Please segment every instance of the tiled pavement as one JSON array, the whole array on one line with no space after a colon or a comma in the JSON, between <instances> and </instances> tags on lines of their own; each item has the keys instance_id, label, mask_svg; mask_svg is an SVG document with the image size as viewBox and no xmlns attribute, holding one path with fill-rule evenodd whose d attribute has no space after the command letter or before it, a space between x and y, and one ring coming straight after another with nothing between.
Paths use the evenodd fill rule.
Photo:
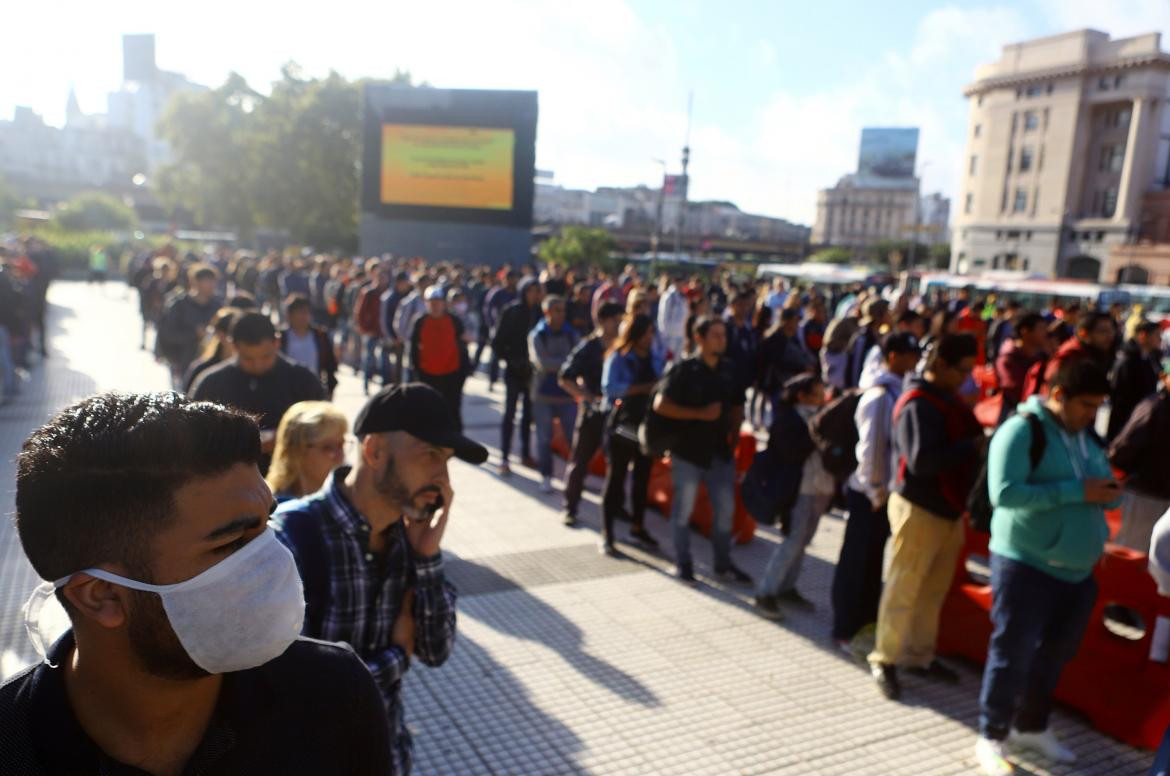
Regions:
<instances>
[{"instance_id":1,"label":"tiled pavement","mask_svg":"<svg viewBox=\"0 0 1170 776\"><path fill-rule=\"evenodd\" d=\"M491 469L456 464L453 473L457 496L445 544L450 576L460 588L458 643L452 659L440 669L414 668L404 682L408 721L416 740L417 772L423 774L915 774L970 774L979 677L977 666L961 665L962 682L956 689L907 680L903 705L881 700L866 673L828 643L828 587L844 524L832 517L823 520L805 567L802 589L819 605L815 613L793 613L779 626L756 617L745 592L706 584L688 589L669 578L667 554L650 555L631 549L627 560L610 560L596 554L597 497L589 493L580 529L562 528L555 498L539 495L535 473L518 467L510 480L500 480ZM138 324L133 301L114 285L102 292L77 284L59 284L52 291L53 355L14 404L0 409L0 477L6 484L0 508L11 511L12 459L25 435L51 412L98 389L164 389L167 375L137 346ZM1024 774L1143 774L1151 757L1094 732L1075 713L1063 710L1056 717L1057 730L1081 756L1077 768L1060 768L1026 760ZM6 674L30 659L18 607L36 581L6 520L0 529L0 669ZM495 449L499 390L490 395L482 378L471 381L465 406L470 432ZM741 564L757 574L777 541L769 529L735 551ZM361 403L360 386L346 371L336 398L351 417ZM652 513L648 528L667 544L663 518ZM709 560L708 544L695 542L700 576Z\"/></svg>"}]
</instances>

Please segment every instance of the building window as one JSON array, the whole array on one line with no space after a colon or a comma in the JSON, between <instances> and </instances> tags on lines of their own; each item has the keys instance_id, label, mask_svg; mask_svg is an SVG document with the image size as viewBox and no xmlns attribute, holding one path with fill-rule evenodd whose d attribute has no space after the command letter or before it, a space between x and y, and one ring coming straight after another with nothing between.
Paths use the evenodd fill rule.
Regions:
<instances>
[{"instance_id":1,"label":"building window","mask_svg":"<svg viewBox=\"0 0 1170 776\"><path fill-rule=\"evenodd\" d=\"M1029 241L1032 237L1032 231L1029 230L1024 233L1024 239Z\"/></svg>"},{"instance_id":2,"label":"building window","mask_svg":"<svg viewBox=\"0 0 1170 776\"><path fill-rule=\"evenodd\" d=\"M1025 271L1029 269L1029 264L1030 262L1028 258L1024 258L1022 261L1021 269Z\"/></svg>"},{"instance_id":3,"label":"building window","mask_svg":"<svg viewBox=\"0 0 1170 776\"><path fill-rule=\"evenodd\" d=\"M1097 231L1095 237L1095 242L1102 242L1105 236L1105 231Z\"/></svg>"},{"instance_id":4,"label":"building window","mask_svg":"<svg viewBox=\"0 0 1170 776\"><path fill-rule=\"evenodd\" d=\"M995 239L998 241L1003 239L1003 234L1002 230L997 230L995 234Z\"/></svg>"},{"instance_id":5,"label":"building window","mask_svg":"<svg viewBox=\"0 0 1170 776\"><path fill-rule=\"evenodd\" d=\"M1119 74L1115 76L1113 83L1114 89L1119 89L1123 82L1124 76Z\"/></svg>"},{"instance_id":6,"label":"building window","mask_svg":"<svg viewBox=\"0 0 1170 776\"><path fill-rule=\"evenodd\" d=\"M1130 118L1130 108L1121 108L1109 112L1105 114L1105 122L1106 128L1122 128L1128 126Z\"/></svg>"},{"instance_id":7,"label":"building window","mask_svg":"<svg viewBox=\"0 0 1170 776\"><path fill-rule=\"evenodd\" d=\"M973 134L975 138L980 137L981 127L979 123L974 126Z\"/></svg>"},{"instance_id":8,"label":"building window","mask_svg":"<svg viewBox=\"0 0 1170 776\"><path fill-rule=\"evenodd\" d=\"M1043 88L1040 84L1028 86L1025 92L1025 96L1029 98L1036 97L1040 95L1043 89Z\"/></svg>"},{"instance_id":9,"label":"building window","mask_svg":"<svg viewBox=\"0 0 1170 776\"><path fill-rule=\"evenodd\" d=\"M1031 169L1033 161L1033 150L1031 146L1023 146L1020 151L1019 168L1020 172L1025 172Z\"/></svg>"},{"instance_id":10,"label":"building window","mask_svg":"<svg viewBox=\"0 0 1170 776\"><path fill-rule=\"evenodd\" d=\"M1101 91L1105 91L1109 89L1109 79L1106 77L1100 77L1098 84L1098 89Z\"/></svg>"},{"instance_id":11,"label":"building window","mask_svg":"<svg viewBox=\"0 0 1170 776\"><path fill-rule=\"evenodd\" d=\"M1018 116L1017 112L1013 111L1012 115L1011 130L1011 134L1014 135L1017 129Z\"/></svg>"},{"instance_id":12,"label":"building window","mask_svg":"<svg viewBox=\"0 0 1170 776\"><path fill-rule=\"evenodd\" d=\"M1054 89L1054 84L1051 82L1049 82L1046 87L1046 93L1050 95L1053 93Z\"/></svg>"},{"instance_id":13,"label":"building window","mask_svg":"<svg viewBox=\"0 0 1170 776\"><path fill-rule=\"evenodd\" d=\"M973 176L976 174L977 164L977 155L971 155L969 163L969 175Z\"/></svg>"},{"instance_id":14,"label":"building window","mask_svg":"<svg viewBox=\"0 0 1170 776\"><path fill-rule=\"evenodd\" d=\"M1109 144L1101 147L1098 170L1102 172L1110 172L1117 173L1122 170L1124 158L1124 147L1118 144Z\"/></svg>"},{"instance_id":15,"label":"building window","mask_svg":"<svg viewBox=\"0 0 1170 776\"><path fill-rule=\"evenodd\" d=\"M1006 233L1007 239L1019 240L1020 236L1020 232L1017 230L1010 230Z\"/></svg>"},{"instance_id":16,"label":"building window","mask_svg":"<svg viewBox=\"0 0 1170 776\"><path fill-rule=\"evenodd\" d=\"M1026 211L1027 201L1027 192L1022 188L1017 188L1015 194L1013 206L1013 212L1019 213Z\"/></svg>"},{"instance_id":17,"label":"building window","mask_svg":"<svg viewBox=\"0 0 1170 776\"><path fill-rule=\"evenodd\" d=\"M1024 114L1024 132L1032 131L1038 128L1039 124L1039 119L1037 113L1034 111L1026 111Z\"/></svg>"},{"instance_id":18,"label":"building window","mask_svg":"<svg viewBox=\"0 0 1170 776\"><path fill-rule=\"evenodd\" d=\"M1112 217L1116 208L1118 196L1118 187L1112 186L1102 191L1100 214L1105 217Z\"/></svg>"}]
</instances>

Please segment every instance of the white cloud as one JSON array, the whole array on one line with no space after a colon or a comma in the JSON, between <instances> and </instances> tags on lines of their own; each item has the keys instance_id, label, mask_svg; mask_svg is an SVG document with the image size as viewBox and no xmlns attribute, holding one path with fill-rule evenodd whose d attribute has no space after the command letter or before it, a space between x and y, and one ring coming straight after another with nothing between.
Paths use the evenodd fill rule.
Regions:
<instances>
[{"instance_id":1,"label":"white cloud","mask_svg":"<svg viewBox=\"0 0 1170 776\"><path fill-rule=\"evenodd\" d=\"M1165 0L1084 0L1040 0L1042 10L1054 23L1054 32L1085 28L1092 28L1108 33L1114 38L1131 36L1156 31L1162 33L1164 37L1170 34L1170 3Z\"/></svg>"}]
</instances>

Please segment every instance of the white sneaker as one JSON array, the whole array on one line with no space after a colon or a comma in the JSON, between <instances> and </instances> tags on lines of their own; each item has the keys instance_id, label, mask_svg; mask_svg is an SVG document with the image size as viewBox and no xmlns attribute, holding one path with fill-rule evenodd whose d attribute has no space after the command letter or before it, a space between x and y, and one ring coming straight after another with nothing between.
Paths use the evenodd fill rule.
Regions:
<instances>
[{"instance_id":1,"label":"white sneaker","mask_svg":"<svg viewBox=\"0 0 1170 776\"><path fill-rule=\"evenodd\" d=\"M552 479L548 476L543 476L541 482L540 491L545 494L551 494L553 491Z\"/></svg>"},{"instance_id":2,"label":"white sneaker","mask_svg":"<svg viewBox=\"0 0 1170 776\"><path fill-rule=\"evenodd\" d=\"M986 776L1010 776L1015 773L1014 766L1005 758L1003 742L979 736L975 746L975 755L981 772Z\"/></svg>"},{"instance_id":3,"label":"white sneaker","mask_svg":"<svg viewBox=\"0 0 1170 776\"><path fill-rule=\"evenodd\" d=\"M1074 763L1078 757L1073 751L1059 742L1050 728L1040 732L1020 732L1014 729L1010 733L1008 741L1013 747L1037 752L1053 762L1068 764Z\"/></svg>"}]
</instances>

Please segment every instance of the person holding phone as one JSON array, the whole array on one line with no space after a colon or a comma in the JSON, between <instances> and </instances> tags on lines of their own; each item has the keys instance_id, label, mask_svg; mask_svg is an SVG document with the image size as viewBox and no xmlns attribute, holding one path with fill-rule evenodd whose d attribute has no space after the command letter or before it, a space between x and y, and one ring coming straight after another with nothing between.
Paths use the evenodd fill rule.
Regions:
<instances>
[{"instance_id":1,"label":"person holding phone","mask_svg":"<svg viewBox=\"0 0 1170 776\"><path fill-rule=\"evenodd\" d=\"M999 428L991 441L987 475L989 495L994 508L990 539L993 630L983 676L976 757L984 773L1000 776L1014 772L1005 755L1005 741L1017 749L1033 749L1054 762L1072 763L1076 754L1057 740L1048 724L1053 694L1065 663L1076 654L1098 595L1092 573L1109 535L1104 512L1120 503L1121 485L1114 479L1101 440L1091 431L1098 411L1110 393L1106 371L1092 359L1076 359L1063 363L1052 379L1047 397L1032 396L1021 405L1021 411L1040 418L1045 436L1042 455L1035 466L1031 465L1032 431L1028 419L1016 414Z\"/></svg>"},{"instance_id":2,"label":"person holding phone","mask_svg":"<svg viewBox=\"0 0 1170 776\"><path fill-rule=\"evenodd\" d=\"M440 546L454 497L447 466L452 456L477 465L487 460L487 449L461 434L452 411L435 388L416 382L389 387L372 397L354 420L354 433L358 438L357 463L336 469L322 489L308 498L283 503L272 519L278 538L291 550L305 588L304 635L324 641L349 643L365 662L379 687L389 715L392 774L409 774L411 764L411 737L405 726L400 692L402 679L414 658L433 668L444 664L454 645L456 589L446 581Z\"/></svg>"}]
</instances>

